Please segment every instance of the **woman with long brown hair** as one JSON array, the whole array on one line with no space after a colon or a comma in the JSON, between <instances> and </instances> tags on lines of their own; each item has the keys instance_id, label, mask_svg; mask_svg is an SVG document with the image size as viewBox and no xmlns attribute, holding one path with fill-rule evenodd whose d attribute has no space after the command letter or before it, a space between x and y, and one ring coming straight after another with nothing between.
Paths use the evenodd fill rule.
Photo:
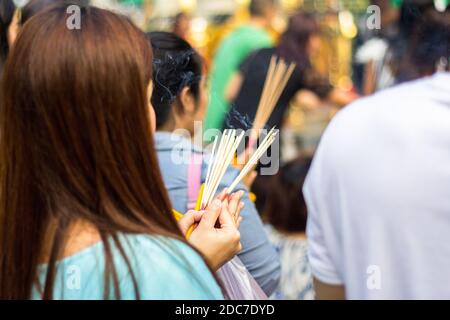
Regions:
<instances>
[{"instance_id":1,"label":"woman with long brown hair","mask_svg":"<svg viewBox=\"0 0 450 320\"><path fill-rule=\"evenodd\" d=\"M287 28L281 36L278 44L274 47L257 50L248 56L240 66L238 71L232 76L225 93L225 98L232 106L225 119L224 127L248 129L248 124L253 122L257 110L258 104L270 63L270 59L274 55L290 63L295 63L296 67L276 105L267 123L268 127L282 128L285 114L291 102L313 109L320 107L325 101L340 106L344 105L352 101L356 96L340 89L332 87L327 78L320 74L314 67L312 63L312 57L320 51L321 47L320 29L316 18L312 13L298 12L289 18ZM242 121L241 117L248 117L250 121Z\"/></svg>"},{"instance_id":2,"label":"woman with long brown hair","mask_svg":"<svg viewBox=\"0 0 450 320\"><path fill-rule=\"evenodd\" d=\"M5 65L0 102L0 299L56 298L93 299L109 298L208 299L223 298L220 289L202 258L185 241L181 230L186 231L191 223L200 222L190 238L190 243L201 252L212 269L216 269L240 250L239 234L232 216L239 216L239 201L216 201L200 218L197 212L189 213L179 227L171 214L171 205L161 179L153 143L154 118L153 109L148 103L151 92L152 52L143 34L127 19L107 11L91 7L81 7L81 28L72 30L67 27L67 5L58 5L34 16L23 27Z\"/></svg>"}]
</instances>

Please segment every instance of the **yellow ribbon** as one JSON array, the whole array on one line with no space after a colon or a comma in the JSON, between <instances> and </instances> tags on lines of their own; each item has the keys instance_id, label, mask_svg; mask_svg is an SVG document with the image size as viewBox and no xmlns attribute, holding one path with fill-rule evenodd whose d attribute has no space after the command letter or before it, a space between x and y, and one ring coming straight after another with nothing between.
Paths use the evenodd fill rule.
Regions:
<instances>
[{"instance_id":1,"label":"yellow ribbon","mask_svg":"<svg viewBox=\"0 0 450 320\"><path fill-rule=\"evenodd\" d=\"M194 210L199 211L201 207L201 200L204 188L204 184L202 184L200 188L199 193L196 204ZM175 221L179 221L183 216L184 215L180 213L174 209L172 209L174 217L177 220ZM197 225L198 224L193 224L188 230L185 236L187 238L189 238L194 229Z\"/></svg>"}]
</instances>

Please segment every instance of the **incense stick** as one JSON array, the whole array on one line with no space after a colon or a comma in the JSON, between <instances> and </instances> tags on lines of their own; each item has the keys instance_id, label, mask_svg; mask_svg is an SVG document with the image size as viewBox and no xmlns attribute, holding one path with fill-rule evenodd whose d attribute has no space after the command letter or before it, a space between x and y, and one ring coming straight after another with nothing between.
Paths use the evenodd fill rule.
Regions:
<instances>
[{"instance_id":1,"label":"incense stick","mask_svg":"<svg viewBox=\"0 0 450 320\"><path fill-rule=\"evenodd\" d=\"M236 152L237 148L241 142L244 136L244 131L237 137L235 129L229 130L230 129L224 131L224 132L217 146L217 136L213 145L212 156L209 163L207 175L201 199L201 208L203 209L207 207L213 199L216 193L220 183Z\"/></svg>"},{"instance_id":2,"label":"incense stick","mask_svg":"<svg viewBox=\"0 0 450 320\"><path fill-rule=\"evenodd\" d=\"M205 184L208 184L209 181L208 180L210 176L211 168L213 163L212 159L214 158L215 154L215 150L217 143L218 137L216 136L213 143L211 157L208 166L207 173L206 177ZM202 199L203 201L203 197L202 195Z\"/></svg>"},{"instance_id":3,"label":"incense stick","mask_svg":"<svg viewBox=\"0 0 450 320\"><path fill-rule=\"evenodd\" d=\"M272 55L262 92L253 124L251 137L250 140L256 140L258 136L258 132L265 126L277 103L295 69L296 64L292 63L288 66L285 61L281 59L277 61L276 57Z\"/></svg>"},{"instance_id":4,"label":"incense stick","mask_svg":"<svg viewBox=\"0 0 450 320\"><path fill-rule=\"evenodd\" d=\"M234 189L241 181L253 168L257 163L262 156L267 150L270 146L275 140L276 132L274 126L263 140L239 174L232 183L227 189L227 194L231 193Z\"/></svg>"}]
</instances>

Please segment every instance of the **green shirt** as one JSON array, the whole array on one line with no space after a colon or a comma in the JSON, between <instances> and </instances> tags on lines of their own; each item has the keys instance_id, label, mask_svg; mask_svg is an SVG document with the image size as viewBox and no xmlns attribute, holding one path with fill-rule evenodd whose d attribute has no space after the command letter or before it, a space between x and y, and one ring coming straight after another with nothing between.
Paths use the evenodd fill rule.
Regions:
<instances>
[{"instance_id":1,"label":"green shirt","mask_svg":"<svg viewBox=\"0 0 450 320\"><path fill-rule=\"evenodd\" d=\"M211 92L209 104L204 125L205 130L213 128L218 129L222 128L224 119L229 107L225 99L224 94L227 86L232 76L237 70L239 66L249 54L258 49L272 46L272 41L268 33L263 28L247 25L245 25L238 28L223 40L217 51L212 68L211 75Z\"/></svg>"},{"instance_id":2,"label":"green shirt","mask_svg":"<svg viewBox=\"0 0 450 320\"><path fill-rule=\"evenodd\" d=\"M120 3L124 5L133 6L135 6L142 7L144 3L144 0L119 0Z\"/></svg>"}]
</instances>

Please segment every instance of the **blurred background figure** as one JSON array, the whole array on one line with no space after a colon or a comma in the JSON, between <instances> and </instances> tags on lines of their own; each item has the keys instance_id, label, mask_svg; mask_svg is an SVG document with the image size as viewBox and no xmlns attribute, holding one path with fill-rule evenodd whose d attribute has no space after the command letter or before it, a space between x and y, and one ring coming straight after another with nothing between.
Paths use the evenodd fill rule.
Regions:
<instances>
[{"instance_id":1,"label":"blurred background figure","mask_svg":"<svg viewBox=\"0 0 450 320\"><path fill-rule=\"evenodd\" d=\"M359 100L344 109L335 116L322 137L303 189L308 208L307 232L309 244L308 256L315 281L316 296L321 299L450 299L448 266L450 262L449 238L450 222L450 204L447 190L450 190L450 11L448 6L437 6L435 1L409 0L402 5L415 8L416 19L405 39L406 51L402 58L410 68L405 71L412 72L414 81L408 81Z\"/></svg>"},{"instance_id":2,"label":"blurred background figure","mask_svg":"<svg viewBox=\"0 0 450 320\"><path fill-rule=\"evenodd\" d=\"M224 39L217 50L212 67L211 74L211 96L204 125L205 130L210 128L221 129L226 113L228 112L229 106L225 98L225 92L232 76L244 59L255 50L260 48L272 46L272 41L266 28L270 25L276 14L277 7L275 0L251 0L249 6L250 20L245 24L239 27Z\"/></svg>"},{"instance_id":3,"label":"blurred background figure","mask_svg":"<svg viewBox=\"0 0 450 320\"><path fill-rule=\"evenodd\" d=\"M152 95L152 104L155 110L157 130L155 137L155 145L158 155L162 175L174 209L180 212L185 212L195 206L200 186L205 181L211 154L194 143L195 122L203 119L208 100L205 71L203 58L199 54L189 43L174 34L165 32L151 32L146 35L154 50L154 87ZM236 190L242 190L243 194L242 201L245 205L241 212L243 220L240 226L242 249L237 255L267 295L272 294L277 286L280 276L280 267L278 256L264 232L264 227L254 204L250 201L248 189L242 183L237 186ZM236 168L229 166L219 186L220 191L230 185L239 172ZM174 165L172 160L175 155L186 160Z\"/></svg>"},{"instance_id":4,"label":"blurred background figure","mask_svg":"<svg viewBox=\"0 0 450 320\"><path fill-rule=\"evenodd\" d=\"M353 80L355 80L355 86L361 94L367 95L392 85L395 81L391 68L393 56L392 52L389 47L393 39L397 38L399 33L399 3L391 0L371 0L369 6L379 8L380 17L379 18L379 28L372 28L368 21L375 12L371 11L360 19L359 28L359 33L355 39L354 48L355 55Z\"/></svg>"},{"instance_id":5,"label":"blurred background figure","mask_svg":"<svg viewBox=\"0 0 450 320\"><path fill-rule=\"evenodd\" d=\"M278 44L274 47L257 50L245 59L231 79L225 92L225 100L232 105L223 127L234 128L248 129L248 123L243 123L240 115L245 115L252 124L257 110L258 104L264 84L271 58L274 54L287 62L296 64L296 68L268 121L267 126L281 129L284 116L290 102L295 99L294 103L299 103L311 109L318 108L326 100L340 106L347 104L353 100L355 96L333 88L326 77L318 72L311 63L311 59L321 48L320 31L318 23L312 14L300 12L290 17L287 29L282 35Z\"/></svg>"},{"instance_id":6,"label":"blurred background figure","mask_svg":"<svg viewBox=\"0 0 450 320\"><path fill-rule=\"evenodd\" d=\"M400 9L400 14L398 22L398 34L390 42L390 48L393 53L391 68L397 84L417 79L434 73L435 71L445 69L448 65L448 58L449 54L448 41L445 37L449 30L449 25L442 24L438 17L441 16L448 18L450 0L404 0ZM444 63L444 65L438 63L439 61ZM434 34L434 32L439 32L439 34ZM443 61L446 57L447 61Z\"/></svg>"},{"instance_id":7,"label":"blurred background figure","mask_svg":"<svg viewBox=\"0 0 450 320\"><path fill-rule=\"evenodd\" d=\"M368 95L380 90L387 88L399 83L416 79L420 77L420 71L417 64L411 61L409 54L412 49L410 40L425 12L431 9L439 11L443 11L448 5L448 0L442 0L433 1L425 0L407 0L403 1L381 0L377 0L371 2L380 8L381 18L381 29L368 29L366 25L367 16L362 21L360 31L356 43L355 55L354 66L355 64L354 75L355 83L362 94Z\"/></svg>"},{"instance_id":8,"label":"blurred background figure","mask_svg":"<svg viewBox=\"0 0 450 320\"><path fill-rule=\"evenodd\" d=\"M49 8L50 6L64 4L71 5L88 6L91 1L89 0L29 0L25 1L21 0L21 7L17 7L15 17L15 22L10 26L14 29L10 33L12 34L11 38L13 43L18 33L23 26L30 18L39 13Z\"/></svg>"},{"instance_id":9,"label":"blurred background figure","mask_svg":"<svg viewBox=\"0 0 450 320\"><path fill-rule=\"evenodd\" d=\"M172 32L179 37L189 42L188 40L190 31L191 18L190 17L187 13L181 12L174 17L174 20L172 28Z\"/></svg>"},{"instance_id":10,"label":"blurred background figure","mask_svg":"<svg viewBox=\"0 0 450 320\"><path fill-rule=\"evenodd\" d=\"M301 190L305 178L310 166L311 158L301 156L283 165L277 175L270 177L258 176L254 183L252 189L256 196L256 205L263 218L270 240L279 253L281 264L281 277L279 286L270 298L277 299L291 299L310 300L314 298L313 284L307 254L307 240L305 235L307 218L307 209Z\"/></svg>"},{"instance_id":11,"label":"blurred background figure","mask_svg":"<svg viewBox=\"0 0 450 320\"><path fill-rule=\"evenodd\" d=\"M24 6L21 10L20 19L20 27L22 27L31 17L44 10L48 8L49 6L54 5L61 3L67 2L69 1L61 0L29 0Z\"/></svg>"},{"instance_id":12,"label":"blurred background figure","mask_svg":"<svg viewBox=\"0 0 450 320\"><path fill-rule=\"evenodd\" d=\"M17 29L18 17L15 4L12 0L0 0L0 75L1 75L4 64L9 51L11 46L15 39L17 33Z\"/></svg>"}]
</instances>

